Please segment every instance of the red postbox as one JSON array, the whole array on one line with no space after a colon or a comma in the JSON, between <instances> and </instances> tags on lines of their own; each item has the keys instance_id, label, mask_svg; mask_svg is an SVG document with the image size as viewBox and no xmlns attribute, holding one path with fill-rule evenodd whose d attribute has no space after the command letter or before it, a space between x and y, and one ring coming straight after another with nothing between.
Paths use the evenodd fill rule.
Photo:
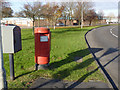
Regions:
<instances>
[{"instance_id":1,"label":"red postbox","mask_svg":"<svg viewBox=\"0 0 120 90\"><path fill-rule=\"evenodd\" d=\"M51 45L51 40L49 39L51 39L50 36L51 38L51 34L50 29L43 27L42 27L35 28L35 32L34 30L35 36L35 62L37 66L35 67L39 69L38 66L39 64L40 67L43 66L41 67L48 66L50 59L50 45L51 47L50 43Z\"/></svg>"}]
</instances>

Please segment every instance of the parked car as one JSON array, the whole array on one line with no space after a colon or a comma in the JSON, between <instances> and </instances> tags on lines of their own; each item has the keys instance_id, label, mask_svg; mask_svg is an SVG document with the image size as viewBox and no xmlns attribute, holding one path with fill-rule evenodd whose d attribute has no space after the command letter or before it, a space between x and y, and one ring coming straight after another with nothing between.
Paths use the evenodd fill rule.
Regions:
<instances>
[{"instance_id":1,"label":"parked car","mask_svg":"<svg viewBox=\"0 0 120 90\"><path fill-rule=\"evenodd\" d=\"M56 26L65 26L64 23L57 23Z\"/></svg>"}]
</instances>

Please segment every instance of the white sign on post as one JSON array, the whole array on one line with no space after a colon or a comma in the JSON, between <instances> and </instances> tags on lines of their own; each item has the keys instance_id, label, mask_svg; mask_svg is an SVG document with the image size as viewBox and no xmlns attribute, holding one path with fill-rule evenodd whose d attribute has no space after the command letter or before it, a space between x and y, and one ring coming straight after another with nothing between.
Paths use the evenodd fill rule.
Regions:
<instances>
[{"instance_id":1,"label":"white sign on post","mask_svg":"<svg viewBox=\"0 0 120 90\"><path fill-rule=\"evenodd\" d=\"M40 42L47 42L48 40L48 36L40 36Z\"/></svg>"}]
</instances>

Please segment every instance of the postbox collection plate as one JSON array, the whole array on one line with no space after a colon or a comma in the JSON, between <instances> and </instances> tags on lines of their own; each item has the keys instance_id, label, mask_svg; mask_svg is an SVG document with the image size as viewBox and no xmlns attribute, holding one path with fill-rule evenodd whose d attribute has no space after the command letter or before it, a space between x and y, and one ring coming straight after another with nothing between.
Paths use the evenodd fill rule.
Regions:
<instances>
[{"instance_id":1,"label":"postbox collection plate","mask_svg":"<svg viewBox=\"0 0 120 90\"><path fill-rule=\"evenodd\" d=\"M40 36L40 42L48 42L48 36Z\"/></svg>"}]
</instances>

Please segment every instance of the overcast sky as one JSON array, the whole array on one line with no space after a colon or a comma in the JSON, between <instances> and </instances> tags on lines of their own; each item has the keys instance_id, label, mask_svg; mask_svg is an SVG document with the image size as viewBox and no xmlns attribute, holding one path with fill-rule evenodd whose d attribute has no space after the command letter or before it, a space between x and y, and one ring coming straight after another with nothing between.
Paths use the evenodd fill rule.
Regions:
<instances>
[{"instance_id":1,"label":"overcast sky","mask_svg":"<svg viewBox=\"0 0 120 90\"><path fill-rule=\"evenodd\" d=\"M92 0L93 3L94 1L94 10L95 8L96 12L103 11L104 15L106 16L110 14L110 13L114 13L115 16L118 16L118 1L120 0ZM11 6L14 12L19 12L23 6L24 4L24 3L32 1L36 1L36 0L7 0L8 1L11 3ZM48 0L37 0L38 1L43 2L48 2ZM56 2L60 2L61 0L60 1L58 0L49 0L51 2L55 1ZM64 1L69 1L72 2L70 1L74 2L74 0L62 0ZM79 1L81 0L77 0ZM88 1L90 0L86 0Z\"/></svg>"}]
</instances>

